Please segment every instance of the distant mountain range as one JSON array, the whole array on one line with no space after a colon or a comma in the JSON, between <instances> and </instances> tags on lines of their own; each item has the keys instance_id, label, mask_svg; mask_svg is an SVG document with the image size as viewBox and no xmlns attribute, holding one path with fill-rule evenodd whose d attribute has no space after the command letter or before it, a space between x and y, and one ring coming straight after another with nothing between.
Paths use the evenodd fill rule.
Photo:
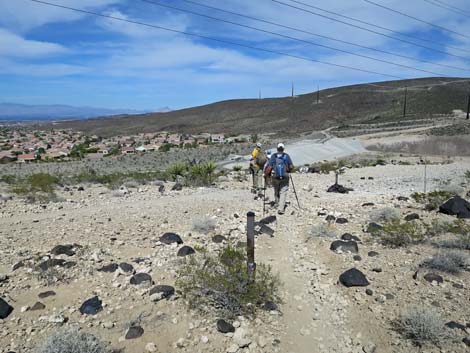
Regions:
<instances>
[{"instance_id":1,"label":"distant mountain range","mask_svg":"<svg viewBox=\"0 0 470 353\"><path fill-rule=\"evenodd\" d=\"M77 107L65 105L31 105L8 103L0 103L0 121L47 121L52 120L85 119L100 117L122 115L141 114L150 112L150 110L112 109L89 107ZM168 112L172 110L167 107L155 110L154 112Z\"/></svg>"}]
</instances>

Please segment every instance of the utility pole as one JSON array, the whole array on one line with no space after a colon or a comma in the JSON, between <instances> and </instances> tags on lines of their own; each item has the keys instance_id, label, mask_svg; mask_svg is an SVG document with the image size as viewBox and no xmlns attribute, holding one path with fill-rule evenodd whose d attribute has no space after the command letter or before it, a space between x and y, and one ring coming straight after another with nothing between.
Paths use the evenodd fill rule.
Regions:
<instances>
[{"instance_id":1,"label":"utility pole","mask_svg":"<svg viewBox=\"0 0 470 353\"><path fill-rule=\"evenodd\" d=\"M294 97L294 84L292 80L292 88L291 95L293 99Z\"/></svg>"},{"instance_id":2,"label":"utility pole","mask_svg":"<svg viewBox=\"0 0 470 353\"><path fill-rule=\"evenodd\" d=\"M403 118L407 117L406 116L407 102L407 87L405 87L404 105L403 112Z\"/></svg>"},{"instance_id":3,"label":"utility pole","mask_svg":"<svg viewBox=\"0 0 470 353\"><path fill-rule=\"evenodd\" d=\"M259 91L259 98L261 101L261 88Z\"/></svg>"},{"instance_id":4,"label":"utility pole","mask_svg":"<svg viewBox=\"0 0 470 353\"><path fill-rule=\"evenodd\" d=\"M319 85L317 85L317 105L319 102L320 94Z\"/></svg>"},{"instance_id":5,"label":"utility pole","mask_svg":"<svg viewBox=\"0 0 470 353\"><path fill-rule=\"evenodd\" d=\"M466 119L469 120L470 116L470 95L469 93L468 99L467 110L467 114Z\"/></svg>"}]
</instances>

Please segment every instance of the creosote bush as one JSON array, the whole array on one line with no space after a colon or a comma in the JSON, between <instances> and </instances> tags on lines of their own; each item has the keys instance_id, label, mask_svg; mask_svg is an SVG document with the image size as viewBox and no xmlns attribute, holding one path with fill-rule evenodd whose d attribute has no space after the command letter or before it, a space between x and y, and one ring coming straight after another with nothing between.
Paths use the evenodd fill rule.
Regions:
<instances>
[{"instance_id":1,"label":"creosote bush","mask_svg":"<svg viewBox=\"0 0 470 353\"><path fill-rule=\"evenodd\" d=\"M423 204L426 210L430 211L438 209L442 204L452 197L457 196L453 192L445 191L433 191L428 193L414 193L410 196L417 202Z\"/></svg>"},{"instance_id":2,"label":"creosote bush","mask_svg":"<svg viewBox=\"0 0 470 353\"><path fill-rule=\"evenodd\" d=\"M193 230L204 234L210 233L211 231L215 230L216 226L217 223L215 219L208 217L200 217L202 218L197 218L193 220L192 227Z\"/></svg>"},{"instance_id":3,"label":"creosote bush","mask_svg":"<svg viewBox=\"0 0 470 353\"><path fill-rule=\"evenodd\" d=\"M415 222L407 222L401 223L398 219L390 222L383 224L383 228L379 230L375 233L379 236L383 244L388 246L395 247L402 247L413 244L421 242L425 240L425 232L419 224Z\"/></svg>"},{"instance_id":4,"label":"creosote bush","mask_svg":"<svg viewBox=\"0 0 470 353\"><path fill-rule=\"evenodd\" d=\"M447 251L436 254L431 258L422 262L421 266L449 273L455 274L463 271L470 263L469 256L462 252L456 251Z\"/></svg>"},{"instance_id":5,"label":"creosote bush","mask_svg":"<svg viewBox=\"0 0 470 353\"><path fill-rule=\"evenodd\" d=\"M381 223L388 222L396 221L400 219L401 215L400 211L394 208L390 207L374 210L370 213L370 218L371 222Z\"/></svg>"},{"instance_id":6,"label":"creosote bush","mask_svg":"<svg viewBox=\"0 0 470 353\"><path fill-rule=\"evenodd\" d=\"M48 337L45 341L36 351L38 353L107 353L111 352L107 345L98 338L92 334L82 332L75 330L67 330L53 333L52 335Z\"/></svg>"},{"instance_id":7,"label":"creosote bush","mask_svg":"<svg viewBox=\"0 0 470 353\"><path fill-rule=\"evenodd\" d=\"M309 236L314 237L321 237L336 238L338 234L336 230L336 229L329 225L324 223L320 223L311 227L308 233Z\"/></svg>"},{"instance_id":8,"label":"creosote bush","mask_svg":"<svg viewBox=\"0 0 470 353\"><path fill-rule=\"evenodd\" d=\"M439 314L433 309L418 307L408 309L408 310L402 314L398 320L396 320L394 324L397 331L402 334L404 338L413 340L412 341L416 344L421 346L427 343L437 344L442 342L451 338L451 334L444 321Z\"/></svg>"},{"instance_id":9,"label":"creosote bush","mask_svg":"<svg viewBox=\"0 0 470 353\"><path fill-rule=\"evenodd\" d=\"M439 247L453 249L470 250L470 235L466 235L468 236L462 236L456 239L446 240L442 241L437 244Z\"/></svg>"},{"instance_id":10,"label":"creosote bush","mask_svg":"<svg viewBox=\"0 0 470 353\"><path fill-rule=\"evenodd\" d=\"M280 302L279 291L280 281L277 275L273 274L269 266L262 264L257 264L255 280L250 280L247 270L247 259L244 251L230 247L223 248L217 255L210 254L206 251L202 251L192 256L185 258L181 267L178 272L178 277L176 284L192 309L196 309L204 313L211 313L232 319L238 315L255 315L257 308L268 302Z\"/></svg>"}]
</instances>

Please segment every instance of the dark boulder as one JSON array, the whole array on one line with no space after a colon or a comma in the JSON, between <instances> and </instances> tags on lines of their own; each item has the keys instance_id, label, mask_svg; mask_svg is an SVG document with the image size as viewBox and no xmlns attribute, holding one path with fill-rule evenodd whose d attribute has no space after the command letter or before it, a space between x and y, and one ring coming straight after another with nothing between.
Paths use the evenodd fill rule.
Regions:
<instances>
[{"instance_id":1,"label":"dark boulder","mask_svg":"<svg viewBox=\"0 0 470 353\"><path fill-rule=\"evenodd\" d=\"M174 184L171 190L174 191L181 191L183 189L183 185L179 183L175 183L177 184Z\"/></svg>"},{"instance_id":2,"label":"dark boulder","mask_svg":"<svg viewBox=\"0 0 470 353\"><path fill-rule=\"evenodd\" d=\"M24 263L23 261L19 261L12 266L12 271L14 271L22 267L24 267Z\"/></svg>"},{"instance_id":3,"label":"dark boulder","mask_svg":"<svg viewBox=\"0 0 470 353\"><path fill-rule=\"evenodd\" d=\"M45 271L49 270L50 268L59 267L69 268L74 267L76 263L71 261L67 261L62 259L50 259L42 262L38 265L38 269Z\"/></svg>"},{"instance_id":4,"label":"dark boulder","mask_svg":"<svg viewBox=\"0 0 470 353\"><path fill-rule=\"evenodd\" d=\"M212 241L215 243L221 243L227 240L224 236L220 235L216 235L212 237Z\"/></svg>"},{"instance_id":5,"label":"dark boulder","mask_svg":"<svg viewBox=\"0 0 470 353\"><path fill-rule=\"evenodd\" d=\"M76 250L75 252L76 246L72 244L67 244L69 245L59 245L55 246L50 252L52 252L50 253L57 256L60 255L74 256L76 252Z\"/></svg>"},{"instance_id":6,"label":"dark boulder","mask_svg":"<svg viewBox=\"0 0 470 353\"><path fill-rule=\"evenodd\" d=\"M431 273L427 273L429 274L424 275L424 277L423 277L426 281L430 283L435 282L439 284L443 283L444 281L443 277L437 274Z\"/></svg>"},{"instance_id":7,"label":"dark boulder","mask_svg":"<svg viewBox=\"0 0 470 353\"><path fill-rule=\"evenodd\" d=\"M13 307L9 305L6 301L1 298L0 299L0 319L6 319L11 313L14 309Z\"/></svg>"},{"instance_id":8,"label":"dark boulder","mask_svg":"<svg viewBox=\"0 0 470 353\"><path fill-rule=\"evenodd\" d=\"M130 264L123 262L119 264L119 269L124 272L127 273L134 273L134 267Z\"/></svg>"},{"instance_id":9,"label":"dark boulder","mask_svg":"<svg viewBox=\"0 0 470 353\"><path fill-rule=\"evenodd\" d=\"M106 265L98 269L97 271L102 272L109 273L113 273L118 269L118 265L116 263L113 263Z\"/></svg>"},{"instance_id":10,"label":"dark boulder","mask_svg":"<svg viewBox=\"0 0 470 353\"><path fill-rule=\"evenodd\" d=\"M177 255L178 257L182 257L190 255L195 254L195 250L192 247L188 246L185 245L178 250Z\"/></svg>"},{"instance_id":11,"label":"dark boulder","mask_svg":"<svg viewBox=\"0 0 470 353\"><path fill-rule=\"evenodd\" d=\"M36 302L30 309L30 311L36 311L45 309L46 307L43 303L39 302Z\"/></svg>"},{"instance_id":12,"label":"dark boulder","mask_svg":"<svg viewBox=\"0 0 470 353\"><path fill-rule=\"evenodd\" d=\"M335 184L331 186L327 189L327 192L334 193L338 193L345 194L350 192L354 190L350 188L347 188L339 184Z\"/></svg>"},{"instance_id":13,"label":"dark boulder","mask_svg":"<svg viewBox=\"0 0 470 353\"><path fill-rule=\"evenodd\" d=\"M158 190L161 194L162 193L165 191L165 186L164 185L160 185Z\"/></svg>"},{"instance_id":14,"label":"dark boulder","mask_svg":"<svg viewBox=\"0 0 470 353\"><path fill-rule=\"evenodd\" d=\"M165 299L170 298L173 294L174 296L175 291L174 287L167 285L157 285L150 290L149 295L157 294L161 294L161 299Z\"/></svg>"},{"instance_id":15,"label":"dark boulder","mask_svg":"<svg viewBox=\"0 0 470 353\"><path fill-rule=\"evenodd\" d=\"M268 301L263 304L262 309L269 311L278 310L278 308L277 304L272 301Z\"/></svg>"},{"instance_id":16,"label":"dark boulder","mask_svg":"<svg viewBox=\"0 0 470 353\"><path fill-rule=\"evenodd\" d=\"M459 329L465 332L466 332L467 328L465 325L459 323L454 321L450 321L445 324L445 326L451 329Z\"/></svg>"},{"instance_id":17,"label":"dark boulder","mask_svg":"<svg viewBox=\"0 0 470 353\"><path fill-rule=\"evenodd\" d=\"M153 283L152 277L149 274L145 273L138 273L134 275L133 275L130 280L130 284L136 285L147 284L149 285Z\"/></svg>"},{"instance_id":18,"label":"dark boulder","mask_svg":"<svg viewBox=\"0 0 470 353\"><path fill-rule=\"evenodd\" d=\"M222 333L224 333L235 332L235 328L234 326L223 319L219 319L217 322L217 330Z\"/></svg>"},{"instance_id":19,"label":"dark boulder","mask_svg":"<svg viewBox=\"0 0 470 353\"><path fill-rule=\"evenodd\" d=\"M264 224L269 224L274 223L277 219L277 217L273 215L269 216L268 216L260 220L259 223Z\"/></svg>"},{"instance_id":20,"label":"dark boulder","mask_svg":"<svg viewBox=\"0 0 470 353\"><path fill-rule=\"evenodd\" d=\"M368 224L366 231L368 233L375 233L383 229L383 226L374 222L372 222Z\"/></svg>"},{"instance_id":21,"label":"dark boulder","mask_svg":"<svg viewBox=\"0 0 470 353\"><path fill-rule=\"evenodd\" d=\"M467 201L460 197L457 196L450 199L443 204L439 208L439 212L449 215L454 215L458 218L470 218L470 205Z\"/></svg>"},{"instance_id":22,"label":"dark boulder","mask_svg":"<svg viewBox=\"0 0 470 353\"><path fill-rule=\"evenodd\" d=\"M336 217L332 215L329 215L324 219L328 222L334 222L336 219Z\"/></svg>"},{"instance_id":23,"label":"dark boulder","mask_svg":"<svg viewBox=\"0 0 470 353\"><path fill-rule=\"evenodd\" d=\"M270 236L273 237L275 232L272 228L262 223L258 231L256 232L259 234L265 234Z\"/></svg>"},{"instance_id":24,"label":"dark boulder","mask_svg":"<svg viewBox=\"0 0 470 353\"><path fill-rule=\"evenodd\" d=\"M462 339L462 342L468 347L470 347L470 337L466 337Z\"/></svg>"},{"instance_id":25,"label":"dark boulder","mask_svg":"<svg viewBox=\"0 0 470 353\"><path fill-rule=\"evenodd\" d=\"M337 218L336 221L337 224L344 224L348 223L348 220L345 218Z\"/></svg>"},{"instance_id":26,"label":"dark boulder","mask_svg":"<svg viewBox=\"0 0 470 353\"><path fill-rule=\"evenodd\" d=\"M356 242L354 241L346 241L338 240L333 242L330 246L330 250L331 250L337 253L344 252L354 253L358 253L358 246Z\"/></svg>"},{"instance_id":27,"label":"dark boulder","mask_svg":"<svg viewBox=\"0 0 470 353\"><path fill-rule=\"evenodd\" d=\"M368 254L369 257L376 257L380 254L378 252L374 251L369 251Z\"/></svg>"},{"instance_id":28,"label":"dark boulder","mask_svg":"<svg viewBox=\"0 0 470 353\"><path fill-rule=\"evenodd\" d=\"M362 241L360 239L360 238L349 233L345 233L341 236L341 240L347 241L351 241L352 240L358 242Z\"/></svg>"},{"instance_id":29,"label":"dark boulder","mask_svg":"<svg viewBox=\"0 0 470 353\"><path fill-rule=\"evenodd\" d=\"M375 204L371 202L367 202L367 203L362 204L362 207L370 207L375 205Z\"/></svg>"},{"instance_id":30,"label":"dark boulder","mask_svg":"<svg viewBox=\"0 0 470 353\"><path fill-rule=\"evenodd\" d=\"M42 299L47 298L53 296L54 296L57 294L53 291L45 291L47 292L43 292L38 294L38 298Z\"/></svg>"},{"instance_id":31,"label":"dark boulder","mask_svg":"<svg viewBox=\"0 0 470 353\"><path fill-rule=\"evenodd\" d=\"M94 297L89 299L84 302L79 309L80 313L83 314L90 315L94 315L101 311L103 309L102 306L102 302L97 296Z\"/></svg>"},{"instance_id":32,"label":"dark boulder","mask_svg":"<svg viewBox=\"0 0 470 353\"><path fill-rule=\"evenodd\" d=\"M178 234L169 232L168 233L164 233L160 238L160 242L169 245L173 243L182 244L183 242L181 238Z\"/></svg>"},{"instance_id":33,"label":"dark boulder","mask_svg":"<svg viewBox=\"0 0 470 353\"><path fill-rule=\"evenodd\" d=\"M373 291L372 290L368 288L367 290L366 288L366 294L370 296L374 295L373 294Z\"/></svg>"},{"instance_id":34,"label":"dark boulder","mask_svg":"<svg viewBox=\"0 0 470 353\"><path fill-rule=\"evenodd\" d=\"M355 268L352 268L340 275L339 279L342 284L347 287L363 286L367 286L370 284L366 277L362 272Z\"/></svg>"},{"instance_id":35,"label":"dark boulder","mask_svg":"<svg viewBox=\"0 0 470 353\"><path fill-rule=\"evenodd\" d=\"M419 220L420 218L420 216L419 215L415 213L412 213L405 216L405 221L410 222L408 221Z\"/></svg>"},{"instance_id":36,"label":"dark boulder","mask_svg":"<svg viewBox=\"0 0 470 353\"><path fill-rule=\"evenodd\" d=\"M353 258L354 261L361 261L362 259L363 258L359 255L354 255Z\"/></svg>"},{"instance_id":37,"label":"dark boulder","mask_svg":"<svg viewBox=\"0 0 470 353\"><path fill-rule=\"evenodd\" d=\"M142 336L144 332L144 330L141 326L137 325L132 325L127 331L125 335L125 339L136 339Z\"/></svg>"},{"instance_id":38,"label":"dark boulder","mask_svg":"<svg viewBox=\"0 0 470 353\"><path fill-rule=\"evenodd\" d=\"M400 196L396 198L398 199L396 200L405 202L409 201L409 198L408 197Z\"/></svg>"}]
</instances>

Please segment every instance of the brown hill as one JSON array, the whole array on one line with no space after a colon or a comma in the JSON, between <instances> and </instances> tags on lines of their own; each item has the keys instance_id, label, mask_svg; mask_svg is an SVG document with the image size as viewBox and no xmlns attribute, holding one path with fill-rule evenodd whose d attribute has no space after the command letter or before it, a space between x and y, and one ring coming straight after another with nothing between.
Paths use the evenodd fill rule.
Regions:
<instances>
[{"instance_id":1,"label":"brown hill","mask_svg":"<svg viewBox=\"0 0 470 353\"><path fill-rule=\"evenodd\" d=\"M317 92L293 97L277 98L229 100L201 106L164 113L155 113L91 119L83 121L70 121L54 123L54 128L71 128L103 136L108 136L165 130L184 133L221 132L228 134L263 132L271 132L292 135L344 124L357 123L399 121L402 117L405 87L408 87L407 120L428 118L440 114L449 114L455 109L466 110L470 84L470 79L460 78L425 78L355 85L328 89L320 91L320 103L316 102ZM50 128L50 124L42 127Z\"/></svg>"}]
</instances>

